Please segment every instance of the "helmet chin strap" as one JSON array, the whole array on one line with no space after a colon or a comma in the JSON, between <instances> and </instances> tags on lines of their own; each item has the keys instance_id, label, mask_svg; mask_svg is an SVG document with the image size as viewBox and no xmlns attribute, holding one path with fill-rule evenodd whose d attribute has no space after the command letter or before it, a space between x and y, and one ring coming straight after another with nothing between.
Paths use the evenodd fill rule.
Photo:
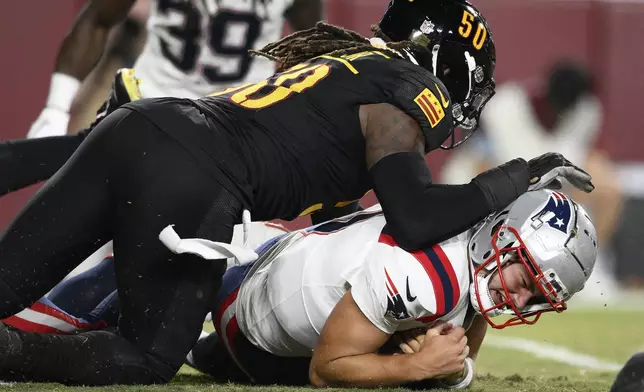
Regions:
<instances>
[{"instance_id":1,"label":"helmet chin strap","mask_svg":"<svg viewBox=\"0 0 644 392\"><path fill-rule=\"evenodd\" d=\"M438 78L437 69L438 54L440 50L440 46L439 44L435 44L432 48L432 64L433 74Z\"/></svg>"},{"instance_id":2,"label":"helmet chin strap","mask_svg":"<svg viewBox=\"0 0 644 392\"><path fill-rule=\"evenodd\" d=\"M404 50L404 51L408 58L413 64L418 65L420 65L419 64L413 55L409 50L405 49Z\"/></svg>"},{"instance_id":3,"label":"helmet chin strap","mask_svg":"<svg viewBox=\"0 0 644 392\"><path fill-rule=\"evenodd\" d=\"M476 61L473 56L470 55L468 51L465 51L465 55L466 63L468 67L468 80L469 84L468 88L468 92L465 98L467 100L470 96L473 89L473 83L472 78L473 74L476 69Z\"/></svg>"}]
</instances>

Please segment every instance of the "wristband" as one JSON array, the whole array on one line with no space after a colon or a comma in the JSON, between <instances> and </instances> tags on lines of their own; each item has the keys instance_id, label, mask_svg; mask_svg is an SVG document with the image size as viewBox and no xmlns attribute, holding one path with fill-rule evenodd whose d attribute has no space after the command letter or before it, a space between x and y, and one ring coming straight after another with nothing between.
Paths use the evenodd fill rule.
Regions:
<instances>
[{"instance_id":1,"label":"wristband","mask_svg":"<svg viewBox=\"0 0 644 392\"><path fill-rule=\"evenodd\" d=\"M446 388L451 389L463 389L468 387L472 382L474 378L475 370L475 364L473 359L466 357L465 360L465 365L464 376L460 379L452 383L447 383L443 381L442 383Z\"/></svg>"},{"instance_id":2,"label":"wristband","mask_svg":"<svg viewBox=\"0 0 644 392\"><path fill-rule=\"evenodd\" d=\"M66 112L69 112L73 100L80 87L81 83L80 81L73 77L62 73L55 73L52 75L49 93L46 103L46 107L53 108Z\"/></svg>"}]
</instances>

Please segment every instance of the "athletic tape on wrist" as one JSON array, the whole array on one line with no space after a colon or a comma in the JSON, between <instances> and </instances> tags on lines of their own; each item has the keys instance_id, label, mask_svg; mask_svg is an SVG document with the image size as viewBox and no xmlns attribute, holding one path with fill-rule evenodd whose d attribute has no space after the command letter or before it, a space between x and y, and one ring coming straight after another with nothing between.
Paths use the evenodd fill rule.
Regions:
<instances>
[{"instance_id":1,"label":"athletic tape on wrist","mask_svg":"<svg viewBox=\"0 0 644 392\"><path fill-rule=\"evenodd\" d=\"M469 357L465 359L465 365L464 376L459 380L451 384L443 381L444 386L449 389L463 389L468 387L472 382L474 378L475 372L475 365L474 360Z\"/></svg>"},{"instance_id":2,"label":"athletic tape on wrist","mask_svg":"<svg viewBox=\"0 0 644 392\"><path fill-rule=\"evenodd\" d=\"M46 103L46 107L50 108L54 108L68 113L74 98L80 87L81 83L80 81L73 77L62 73L55 73L52 75L49 93Z\"/></svg>"}]
</instances>

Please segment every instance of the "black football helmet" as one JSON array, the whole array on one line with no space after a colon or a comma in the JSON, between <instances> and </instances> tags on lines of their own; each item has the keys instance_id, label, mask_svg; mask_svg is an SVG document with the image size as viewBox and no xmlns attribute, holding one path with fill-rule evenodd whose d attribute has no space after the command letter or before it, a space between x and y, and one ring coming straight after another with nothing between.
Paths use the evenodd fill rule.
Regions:
<instances>
[{"instance_id":1,"label":"black football helmet","mask_svg":"<svg viewBox=\"0 0 644 392\"><path fill-rule=\"evenodd\" d=\"M441 148L452 149L467 140L477 128L481 111L495 92L494 72L496 59L494 42L486 21L477 9L465 0L392 0L379 25L381 38L386 41L400 42L409 40L428 49L422 53L414 52L414 59L441 80L449 92L452 103L454 126L461 129L458 131L452 131L442 143Z\"/></svg>"}]
</instances>

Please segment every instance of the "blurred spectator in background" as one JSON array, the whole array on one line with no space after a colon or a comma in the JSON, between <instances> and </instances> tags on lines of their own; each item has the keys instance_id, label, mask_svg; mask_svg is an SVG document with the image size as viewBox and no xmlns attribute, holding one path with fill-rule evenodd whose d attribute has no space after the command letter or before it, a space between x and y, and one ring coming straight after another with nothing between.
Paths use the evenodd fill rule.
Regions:
<instances>
[{"instance_id":1,"label":"blurred spectator in background","mask_svg":"<svg viewBox=\"0 0 644 392\"><path fill-rule=\"evenodd\" d=\"M322 18L322 0L288 0L256 1L222 0L217 2L150 0L88 0L77 17L73 26L60 47L45 108L26 135L30 138L64 135L68 129L72 132L89 125L102 101L107 94L107 89L117 69L131 64L135 57L134 71L141 80L140 90L143 98L170 96L195 99L230 86L260 80L272 75L275 70L274 62L266 58L251 57L248 51L252 49L258 50L281 38L286 20L293 31L308 29ZM70 123L70 109L74 100L75 119ZM147 37L141 28L143 20L147 20Z\"/></svg>"},{"instance_id":2,"label":"blurred spectator in background","mask_svg":"<svg viewBox=\"0 0 644 392\"><path fill-rule=\"evenodd\" d=\"M595 94L594 80L589 70L576 62L566 60L554 63L532 95L526 87L518 83L508 83L499 87L496 94L482 113L481 126L483 130L461 149L453 153L445 164L442 175L445 183L462 183L478 173L514 157L520 156L527 160L549 151L561 153L575 163L587 169L592 176L596 189L591 194L583 194L573 189L565 189L571 196L587 207L596 223L600 245L600 257L583 296L586 299L608 299L618 291L612 274L609 248L612 236L621 213L622 198L617 174L608 156L594 147L602 124L602 106Z\"/></svg>"},{"instance_id":3,"label":"blurred spectator in background","mask_svg":"<svg viewBox=\"0 0 644 392\"><path fill-rule=\"evenodd\" d=\"M137 0L123 23L116 26L112 29L106 45L104 54L101 59L84 81L74 99L70 111L70 118L68 129L73 132L86 127L95 119L97 110L105 100L115 75L118 69L133 67L146 42L147 33L145 28L150 10L150 0Z\"/></svg>"}]
</instances>

